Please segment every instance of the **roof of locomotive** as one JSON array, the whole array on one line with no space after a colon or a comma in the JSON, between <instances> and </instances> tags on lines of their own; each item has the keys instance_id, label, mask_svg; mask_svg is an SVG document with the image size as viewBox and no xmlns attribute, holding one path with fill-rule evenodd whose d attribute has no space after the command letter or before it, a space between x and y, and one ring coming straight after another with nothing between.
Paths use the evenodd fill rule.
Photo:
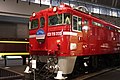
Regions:
<instances>
[{"instance_id":1,"label":"roof of locomotive","mask_svg":"<svg viewBox=\"0 0 120 80\"><path fill-rule=\"evenodd\" d=\"M38 13L37 11L36 13L38 16L40 12L41 14L48 13L52 13L59 12L63 12L67 11L73 13L73 12L77 12L81 14L82 15L86 16L86 17L91 19L94 20L95 20L104 24L114 27L118 29L120 29L120 27L117 26L112 24L100 19L97 17L93 16L93 15L88 13L87 11L87 13L85 12L80 11L68 5L62 3L60 6L56 6L52 7L42 10L41 9ZM58 9L56 10L58 11L53 11L54 8ZM31 17L32 19L32 16Z\"/></svg>"}]
</instances>

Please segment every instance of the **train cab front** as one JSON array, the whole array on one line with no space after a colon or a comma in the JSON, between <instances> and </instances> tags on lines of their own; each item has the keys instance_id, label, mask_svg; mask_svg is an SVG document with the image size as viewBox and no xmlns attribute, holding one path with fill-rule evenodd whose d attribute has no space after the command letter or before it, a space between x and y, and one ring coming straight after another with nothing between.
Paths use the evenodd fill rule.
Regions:
<instances>
[{"instance_id":1,"label":"train cab front","mask_svg":"<svg viewBox=\"0 0 120 80\"><path fill-rule=\"evenodd\" d=\"M29 26L29 43L30 41L29 50L31 55L45 55L46 54L47 56L47 39L46 35L47 31L45 23L45 16L42 14L33 12L32 16L30 17Z\"/></svg>"},{"instance_id":2,"label":"train cab front","mask_svg":"<svg viewBox=\"0 0 120 80\"><path fill-rule=\"evenodd\" d=\"M79 25L81 23L81 19L77 18L78 17L73 18L72 15L73 15L72 13L73 9L69 6L65 5L61 5L58 7L54 7L43 10L39 11L41 12L33 13L34 14L30 17L29 28L29 40L30 46L29 51L30 49L30 55L32 55L32 59L35 60L40 63L42 62L47 63L47 69L50 70L56 71L57 68L63 72L63 74L68 74L72 73L74 66L76 58L76 56L81 50L81 48L79 49L77 49L77 46L81 47L81 44L82 43L76 44L81 41L80 40L80 38L78 42L78 34L76 31L78 30L76 30L78 26L77 21L79 21ZM78 27L80 36L82 32L80 30L82 29ZM74 26L77 26L75 27L71 27L73 26L73 22L75 23ZM60 67L56 67L57 64ZM65 66L61 66L64 64L65 64ZM69 65L67 64L72 63ZM74 29L74 31L71 30ZM42 67L38 68L41 69L41 68Z\"/></svg>"},{"instance_id":3,"label":"train cab front","mask_svg":"<svg viewBox=\"0 0 120 80\"><path fill-rule=\"evenodd\" d=\"M29 29L29 38L30 44L29 48L31 56L32 55L41 55L39 56L48 55L60 55L65 56L63 55L68 55L69 47L69 37L71 36L65 36L63 35L68 35L70 34L70 30L71 26L70 27L71 21L71 15L68 11L67 12L65 8L65 10L60 10L64 8L60 8L54 7L53 8L49 8L45 10L43 10L37 13L33 13L31 17L30 16Z\"/></svg>"}]
</instances>

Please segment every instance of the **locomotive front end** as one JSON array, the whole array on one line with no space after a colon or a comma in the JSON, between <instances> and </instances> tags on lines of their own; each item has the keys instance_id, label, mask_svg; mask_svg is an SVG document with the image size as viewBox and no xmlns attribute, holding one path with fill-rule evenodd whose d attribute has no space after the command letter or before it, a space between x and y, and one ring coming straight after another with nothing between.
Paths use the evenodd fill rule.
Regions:
<instances>
[{"instance_id":1,"label":"locomotive front end","mask_svg":"<svg viewBox=\"0 0 120 80\"><path fill-rule=\"evenodd\" d=\"M52 7L54 8L49 8L45 10L43 10L37 13L33 13L30 19L29 26L29 35L30 47L29 45L30 54L33 55L46 56L51 55L64 56L68 56L70 46L69 48L69 40L71 32L70 31L71 25L70 27L71 23L71 14L60 9L62 8L59 8L59 11L57 7Z\"/></svg>"},{"instance_id":2,"label":"locomotive front end","mask_svg":"<svg viewBox=\"0 0 120 80\"><path fill-rule=\"evenodd\" d=\"M72 35L76 35L76 33L71 32L71 16L72 18L70 11L67 10L71 7L67 7L67 8L63 5L58 8L58 7L49 8L41 11L37 13L33 13L31 17L30 16L29 29L29 40L30 42L29 51L31 55L31 60L33 67L31 68L34 68L39 71L37 72L40 73L45 69L48 72L52 73L56 73L58 71L62 71L63 74L70 74L72 71L75 63L76 57L76 56L71 57L70 52L70 36ZM72 49L74 46L74 44L71 45L73 45ZM47 72L46 76L48 74ZM70 63L72 64L69 64Z\"/></svg>"},{"instance_id":3,"label":"locomotive front end","mask_svg":"<svg viewBox=\"0 0 120 80\"><path fill-rule=\"evenodd\" d=\"M47 52L47 43L46 39L47 41L46 36L46 32L47 34L46 29L45 22L45 18L42 14L38 13L33 13L30 19L29 26L29 40L30 44L29 48L31 56L32 55L40 55L47 54L46 50ZM39 53L42 52L41 54Z\"/></svg>"},{"instance_id":4,"label":"locomotive front end","mask_svg":"<svg viewBox=\"0 0 120 80\"><path fill-rule=\"evenodd\" d=\"M67 77L63 77L62 74L77 74L86 72L87 73L89 72L88 68L92 69L93 68L102 67L104 66L100 63L108 59L108 61L113 59L113 57L109 58L111 55L111 53L115 53L118 52L119 54L119 37L118 39L119 33L119 28L115 27L113 26L115 25L108 24L105 22L91 15L87 12L86 8L80 6L76 8L75 7L73 8L67 5L63 4L59 5L61 6L48 8L32 14L30 18L29 25L29 51L31 56L30 59L30 64L31 68L30 69L37 73L35 76L38 75L37 77L41 77L39 78L45 77L45 79L50 77L53 74L58 72L57 77L53 77L56 79L64 79ZM106 58L106 55L104 57L103 53L104 54L109 54L108 58ZM109 34L109 33L111 34L107 36L104 34ZM24 71L27 72L29 71L26 71L30 68L26 68L28 69Z\"/></svg>"}]
</instances>

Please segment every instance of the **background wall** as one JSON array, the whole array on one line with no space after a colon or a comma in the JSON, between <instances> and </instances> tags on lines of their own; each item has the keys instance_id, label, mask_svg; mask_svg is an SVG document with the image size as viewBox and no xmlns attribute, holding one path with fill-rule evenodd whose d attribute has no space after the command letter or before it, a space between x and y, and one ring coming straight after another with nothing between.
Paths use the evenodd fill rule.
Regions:
<instances>
[{"instance_id":1,"label":"background wall","mask_svg":"<svg viewBox=\"0 0 120 80\"><path fill-rule=\"evenodd\" d=\"M38 12L39 10L47 8L49 6L42 5L41 8L39 4L30 3L30 4L27 2L25 2L18 0L18 2L17 4L17 0L7 0L3 1L5 0L0 0L0 15L14 16L15 16L19 17L17 16L22 17L27 17L28 18L32 13L33 12Z\"/></svg>"},{"instance_id":2,"label":"background wall","mask_svg":"<svg viewBox=\"0 0 120 80\"><path fill-rule=\"evenodd\" d=\"M50 6L41 5L41 6L38 4L25 2L20 0L18 0L18 3L17 0L0 0L0 40L3 39L24 39L28 38L29 34L28 33L28 24L30 15L34 12L37 12Z\"/></svg>"}]
</instances>

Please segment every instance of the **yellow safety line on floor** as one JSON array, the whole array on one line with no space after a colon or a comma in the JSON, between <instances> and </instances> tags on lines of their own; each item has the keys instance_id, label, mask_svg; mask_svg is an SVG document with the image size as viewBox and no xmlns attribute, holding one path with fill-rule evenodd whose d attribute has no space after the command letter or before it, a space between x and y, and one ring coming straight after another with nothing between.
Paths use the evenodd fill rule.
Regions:
<instances>
[{"instance_id":1,"label":"yellow safety line on floor","mask_svg":"<svg viewBox=\"0 0 120 80\"><path fill-rule=\"evenodd\" d=\"M29 53L25 52L20 52L18 53L0 53L0 56L11 55L29 55Z\"/></svg>"},{"instance_id":2,"label":"yellow safety line on floor","mask_svg":"<svg viewBox=\"0 0 120 80\"><path fill-rule=\"evenodd\" d=\"M21 44L24 43L28 44L30 42L24 41L0 41L0 43L17 43Z\"/></svg>"}]
</instances>

